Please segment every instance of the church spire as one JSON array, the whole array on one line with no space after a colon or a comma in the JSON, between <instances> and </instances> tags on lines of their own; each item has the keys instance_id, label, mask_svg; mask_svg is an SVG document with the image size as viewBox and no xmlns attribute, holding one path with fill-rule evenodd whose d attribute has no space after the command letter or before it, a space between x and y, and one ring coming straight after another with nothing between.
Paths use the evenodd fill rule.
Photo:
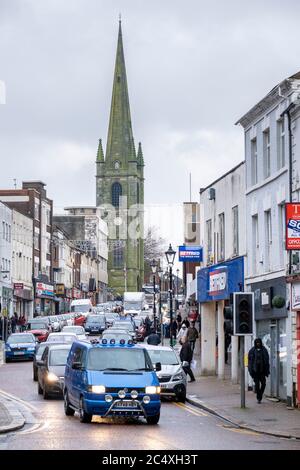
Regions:
<instances>
[{"instance_id":1,"label":"church spire","mask_svg":"<svg viewBox=\"0 0 300 470\"><path fill-rule=\"evenodd\" d=\"M102 145L102 141L103 140L99 139L98 149L97 152L97 156L96 161L99 162L104 162L104 155Z\"/></svg>"},{"instance_id":2,"label":"church spire","mask_svg":"<svg viewBox=\"0 0 300 470\"><path fill-rule=\"evenodd\" d=\"M124 163L136 159L136 155L134 147L130 111L126 72L123 45L121 19L119 19L119 27L117 49L114 76L112 96L110 116L109 126L106 150L106 161L113 160L118 160Z\"/></svg>"},{"instance_id":3,"label":"church spire","mask_svg":"<svg viewBox=\"0 0 300 470\"><path fill-rule=\"evenodd\" d=\"M137 159L138 163L140 166L144 166L144 161L142 149L141 142L139 142L138 146Z\"/></svg>"}]
</instances>

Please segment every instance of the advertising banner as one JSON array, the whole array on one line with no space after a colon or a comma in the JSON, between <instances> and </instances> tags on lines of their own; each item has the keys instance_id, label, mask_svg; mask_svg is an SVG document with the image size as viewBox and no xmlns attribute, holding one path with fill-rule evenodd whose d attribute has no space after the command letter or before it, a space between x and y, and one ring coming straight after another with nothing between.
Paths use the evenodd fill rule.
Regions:
<instances>
[{"instance_id":1,"label":"advertising banner","mask_svg":"<svg viewBox=\"0 0 300 470\"><path fill-rule=\"evenodd\" d=\"M286 250L300 250L300 203L285 203L286 213Z\"/></svg>"},{"instance_id":2,"label":"advertising banner","mask_svg":"<svg viewBox=\"0 0 300 470\"><path fill-rule=\"evenodd\" d=\"M181 245L183 246L179 246L179 261L182 262L202 262L203 260L203 248L200 246L189 246Z\"/></svg>"}]
</instances>

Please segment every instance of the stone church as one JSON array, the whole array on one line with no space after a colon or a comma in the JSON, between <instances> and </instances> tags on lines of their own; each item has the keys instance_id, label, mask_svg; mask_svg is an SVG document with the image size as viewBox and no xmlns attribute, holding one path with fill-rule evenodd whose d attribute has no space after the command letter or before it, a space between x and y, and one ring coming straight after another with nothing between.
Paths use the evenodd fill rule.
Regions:
<instances>
[{"instance_id":1,"label":"stone church","mask_svg":"<svg viewBox=\"0 0 300 470\"><path fill-rule=\"evenodd\" d=\"M132 129L124 54L122 34L121 21L119 21L119 27L110 116L105 157L101 140L99 142L96 164L97 169L96 176L96 205L101 208L102 217L108 222L108 245L109 249L108 266L109 279L108 284L115 295L121 295L126 291L140 291L143 283L144 273L143 209L144 199L144 163L142 149L140 142L136 153Z\"/></svg>"}]
</instances>

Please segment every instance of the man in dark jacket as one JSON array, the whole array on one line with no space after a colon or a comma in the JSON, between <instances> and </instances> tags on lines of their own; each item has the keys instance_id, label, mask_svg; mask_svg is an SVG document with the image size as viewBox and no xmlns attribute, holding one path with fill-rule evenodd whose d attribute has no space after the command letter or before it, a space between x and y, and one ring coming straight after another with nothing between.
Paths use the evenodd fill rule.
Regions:
<instances>
[{"instance_id":1,"label":"man in dark jacket","mask_svg":"<svg viewBox=\"0 0 300 470\"><path fill-rule=\"evenodd\" d=\"M160 344L160 338L158 334L156 333L154 329L152 329L150 334L147 339L147 343L150 345L156 345Z\"/></svg>"},{"instance_id":2,"label":"man in dark jacket","mask_svg":"<svg viewBox=\"0 0 300 470\"><path fill-rule=\"evenodd\" d=\"M192 352L190 344L186 337L184 337L180 340L182 341L182 346L180 352L180 359L183 364L183 369L186 374L190 376L190 382L194 382L195 378L190 366L193 356L193 352Z\"/></svg>"},{"instance_id":3,"label":"man in dark jacket","mask_svg":"<svg viewBox=\"0 0 300 470\"><path fill-rule=\"evenodd\" d=\"M258 403L261 403L266 384L266 377L268 377L270 372L269 359L269 355L267 349L263 346L261 338L257 338L254 342L254 347L251 348L248 354L248 368L249 372L255 383L255 389Z\"/></svg>"},{"instance_id":4,"label":"man in dark jacket","mask_svg":"<svg viewBox=\"0 0 300 470\"><path fill-rule=\"evenodd\" d=\"M188 329L187 334L187 338L190 343L191 348L192 352L194 352L195 346L196 341L199 335L197 330L195 327L195 322L191 322L191 326Z\"/></svg>"}]
</instances>

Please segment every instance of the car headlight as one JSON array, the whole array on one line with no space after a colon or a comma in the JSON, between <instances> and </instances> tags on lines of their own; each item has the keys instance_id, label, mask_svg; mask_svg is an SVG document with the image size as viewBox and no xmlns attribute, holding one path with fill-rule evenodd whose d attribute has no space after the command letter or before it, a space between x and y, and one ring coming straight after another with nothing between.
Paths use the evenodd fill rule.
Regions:
<instances>
[{"instance_id":1,"label":"car headlight","mask_svg":"<svg viewBox=\"0 0 300 470\"><path fill-rule=\"evenodd\" d=\"M50 382L54 382L59 380L59 379L56 374L55 374L51 372L49 372L47 376L47 380Z\"/></svg>"},{"instance_id":2,"label":"car headlight","mask_svg":"<svg viewBox=\"0 0 300 470\"><path fill-rule=\"evenodd\" d=\"M160 386L147 386L145 389L145 393L148 394L160 394L161 388Z\"/></svg>"},{"instance_id":3,"label":"car headlight","mask_svg":"<svg viewBox=\"0 0 300 470\"><path fill-rule=\"evenodd\" d=\"M101 385L92 385L91 388L91 392L93 393L100 394L105 393L105 386Z\"/></svg>"},{"instance_id":4,"label":"car headlight","mask_svg":"<svg viewBox=\"0 0 300 470\"><path fill-rule=\"evenodd\" d=\"M177 373L179 374L175 374L173 377L173 381L177 381L185 379L184 378L184 377L182 373Z\"/></svg>"}]
</instances>

